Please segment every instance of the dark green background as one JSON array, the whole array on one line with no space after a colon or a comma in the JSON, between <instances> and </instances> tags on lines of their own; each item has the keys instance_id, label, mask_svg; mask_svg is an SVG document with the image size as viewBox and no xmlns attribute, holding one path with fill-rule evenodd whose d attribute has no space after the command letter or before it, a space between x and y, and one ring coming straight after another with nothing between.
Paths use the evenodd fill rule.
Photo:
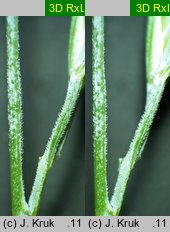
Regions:
<instances>
[{"instance_id":1,"label":"dark green background","mask_svg":"<svg viewBox=\"0 0 170 232\"><path fill-rule=\"evenodd\" d=\"M68 79L67 71L68 37L70 22L70 17L21 17L19 22L20 32L20 55L23 93L24 133L24 175L26 195L28 197L32 186L38 161L38 157L42 155L58 114L63 104L66 92ZM39 215L84 215L84 120L84 98L82 94L69 134L62 153L61 159L56 161L48 176L40 207ZM7 111L7 96L6 73L6 46L5 23L5 18L1 16L0 21L0 77L1 81L0 88L0 215L11 215L10 188L8 144Z\"/></svg>"},{"instance_id":2,"label":"dark green background","mask_svg":"<svg viewBox=\"0 0 170 232\"><path fill-rule=\"evenodd\" d=\"M145 44L146 22L146 17L105 17L105 58L107 88L108 110L108 172L109 194L111 196L117 177L118 163L118 158L125 155L128 149L141 115L143 113L145 100ZM121 215L170 215L170 162L170 144L169 140L170 136L170 84L168 84L157 114L147 143L141 159L137 164L130 178L123 205ZM92 106L91 56L91 17L88 17L86 24L86 93L86 181L86 215L94 214L92 159Z\"/></svg>"}]
</instances>

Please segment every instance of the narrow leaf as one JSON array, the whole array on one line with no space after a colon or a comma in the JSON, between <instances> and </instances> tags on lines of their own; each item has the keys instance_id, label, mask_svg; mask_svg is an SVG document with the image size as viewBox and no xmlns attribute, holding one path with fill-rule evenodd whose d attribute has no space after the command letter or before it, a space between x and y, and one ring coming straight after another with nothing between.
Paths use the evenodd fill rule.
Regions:
<instances>
[{"instance_id":1,"label":"narrow leaf","mask_svg":"<svg viewBox=\"0 0 170 232\"><path fill-rule=\"evenodd\" d=\"M85 60L85 23L84 16L73 16L72 19L70 33L69 46L68 61L69 65L68 66L69 73L69 77L71 76L75 69L77 69L84 64Z\"/></svg>"}]
</instances>

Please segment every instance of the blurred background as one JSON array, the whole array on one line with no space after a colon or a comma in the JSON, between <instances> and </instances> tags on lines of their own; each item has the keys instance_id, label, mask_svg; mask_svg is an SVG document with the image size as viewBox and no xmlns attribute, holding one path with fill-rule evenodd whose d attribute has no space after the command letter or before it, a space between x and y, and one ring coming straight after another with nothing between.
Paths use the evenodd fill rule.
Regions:
<instances>
[{"instance_id":1,"label":"blurred background","mask_svg":"<svg viewBox=\"0 0 170 232\"><path fill-rule=\"evenodd\" d=\"M38 159L43 153L55 121L64 101L68 80L67 70L68 40L70 21L70 17L20 17L19 25L20 31L20 55L23 92L24 136L24 150L23 163L26 197L29 197L36 171ZM118 158L123 157L127 152L140 118L144 110L145 98L145 40L147 17L105 17L105 59L108 108L108 175L109 197L112 193L118 175ZM82 93L62 154L61 158L57 160L49 173L42 198L38 215L86 215L94 215L93 162L92 135L92 72L91 67L92 63L91 50L91 17L86 17L86 91ZM170 155L170 146L169 142L170 132L170 109L169 105L170 97L170 84L168 84L165 91L141 160L137 163L130 177L123 204L121 215L170 215L170 202L169 198L170 188L169 179ZM0 93L0 130L0 215L11 215L10 184L9 165L8 142L7 101L6 68L6 48L5 17L0 17L0 74L1 78ZM84 165L84 139L85 143L85 168ZM84 103L86 111L84 113ZM86 124L84 129L84 120Z\"/></svg>"},{"instance_id":2,"label":"blurred background","mask_svg":"<svg viewBox=\"0 0 170 232\"><path fill-rule=\"evenodd\" d=\"M68 45L70 22L71 17L20 17L19 21L20 39L20 54L23 97L23 110L24 120L23 124L24 146L23 165L26 197L28 200L32 186L38 162L38 157L42 155L44 151L56 119L64 102L67 88L68 78L67 65L68 67ZM68 137L63 148L61 158L55 162L48 176L41 202L38 215L85 215L85 183L84 160L84 93L83 91L78 105ZM1 131L0 136L0 215L11 215L10 184L9 164L8 143L7 101L6 66L6 21L5 17L0 17L0 74L1 78L0 93L0 127Z\"/></svg>"},{"instance_id":3,"label":"blurred background","mask_svg":"<svg viewBox=\"0 0 170 232\"><path fill-rule=\"evenodd\" d=\"M108 153L107 157L109 196L111 197L116 181L118 172L118 158L124 157L127 152L137 126L144 109L146 89L145 88L145 42L147 17L105 17L105 61L108 105L107 109L108 113ZM170 135L170 84L167 85L147 143L142 155L142 159L136 164L129 181L120 215L136 215L140 216L163 215L170 215L170 184L169 180L170 174L170 145L169 141ZM86 148L86 215L94 215L94 200L93 177L92 122L92 71L91 67L92 63L91 54L91 17L86 17L86 92L85 96L86 100L85 104L86 112L86 126L85 130Z\"/></svg>"}]
</instances>

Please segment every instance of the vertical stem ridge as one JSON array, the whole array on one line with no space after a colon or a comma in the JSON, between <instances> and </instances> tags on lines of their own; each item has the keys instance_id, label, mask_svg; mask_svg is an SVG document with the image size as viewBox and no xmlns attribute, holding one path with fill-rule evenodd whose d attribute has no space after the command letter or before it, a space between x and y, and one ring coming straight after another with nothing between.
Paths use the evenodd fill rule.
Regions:
<instances>
[{"instance_id":1,"label":"vertical stem ridge","mask_svg":"<svg viewBox=\"0 0 170 232\"><path fill-rule=\"evenodd\" d=\"M23 178L22 169L22 118L21 87L20 73L19 54L19 40L18 21L18 17L9 16L7 19L7 73L8 95L8 111L9 133L9 148L10 158L11 180L12 204L12 215L24 215L24 209L26 206L24 192Z\"/></svg>"},{"instance_id":2,"label":"vertical stem ridge","mask_svg":"<svg viewBox=\"0 0 170 232\"><path fill-rule=\"evenodd\" d=\"M93 81L92 79L93 85L93 135L94 157L94 173L95 195L95 215L107 215L108 205L107 179L106 166L107 142L107 137L106 133L107 129L106 120L107 120L106 115L106 83L105 79L104 58L104 18L101 16L94 16L92 25L93 47Z\"/></svg>"}]
</instances>

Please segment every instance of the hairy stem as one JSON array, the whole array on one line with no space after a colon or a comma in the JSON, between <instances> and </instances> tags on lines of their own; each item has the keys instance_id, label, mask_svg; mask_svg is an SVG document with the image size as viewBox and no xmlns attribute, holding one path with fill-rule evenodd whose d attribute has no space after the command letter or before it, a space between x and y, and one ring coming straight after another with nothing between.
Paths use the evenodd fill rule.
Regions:
<instances>
[{"instance_id":1,"label":"hairy stem","mask_svg":"<svg viewBox=\"0 0 170 232\"><path fill-rule=\"evenodd\" d=\"M107 187L106 168L107 141L106 132L107 128L106 123L106 86L104 64L104 18L100 16L94 16L93 19L93 27L92 31L93 35L93 135L94 157L94 173L95 195L95 215L99 216L100 215L107 215L109 207Z\"/></svg>"},{"instance_id":2,"label":"hairy stem","mask_svg":"<svg viewBox=\"0 0 170 232\"><path fill-rule=\"evenodd\" d=\"M69 83L68 90L65 102L54 128L52 132L51 138L48 143L44 154L40 159L37 170L36 176L33 187L29 202L30 211L31 215L36 215L39 205L45 181L48 173L54 161L56 153L57 155L58 153L57 157L61 154L57 152L60 147L61 141L65 133L70 121L71 117L73 113L79 96L82 89L83 84L83 80L75 76Z\"/></svg>"},{"instance_id":3,"label":"hairy stem","mask_svg":"<svg viewBox=\"0 0 170 232\"><path fill-rule=\"evenodd\" d=\"M20 76L19 53L18 17L7 17L7 44L8 66L8 76L7 80L8 84L8 110L9 132L10 159L11 167L11 179L12 201L12 215L36 215L39 207L42 193L47 175L54 162L55 158L60 156L60 153L68 131L69 127L80 93L84 86L85 70L84 30L84 17L74 17L74 30L71 30L70 48L70 52L69 56L72 61L71 66L69 64L69 82L65 102L56 122L43 156L39 160L37 171L29 201L28 205L25 200L22 169L22 119L21 96L21 83Z\"/></svg>"},{"instance_id":4,"label":"hairy stem","mask_svg":"<svg viewBox=\"0 0 170 232\"><path fill-rule=\"evenodd\" d=\"M75 60L69 67L69 72L70 76L66 98L62 109L55 124L54 128L52 132L51 137L48 143L43 156L41 157L39 161L35 179L29 201L28 206L29 204L30 215L36 215L40 204L41 196L43 190L47 175L54 162L55 158L60 156L60 152L66 136L72 116L75 110L76 104L79 98L80 93L84 86L85 69L84 56L85 58L84 41L84 17L77 17L73 18L75 26L75 30L71 30L71 39L70 52L69 57L70 55L70 60ZM76 56L81 52L78 60L74 57ZM76 39L81 35L81 40ZM77 45L79 41L79 46Z\"/></svg>"},{"instance_id":5,"label":"hairy stem","mask_svg":"<svg viewBox=\"0 0 170 232\"><path fill-rule=\"evenodd\" d=\"M151 127L153 122L154 117L157 111L163 92L165 86L165 82L161 82L159 86L160 87L155 88L146 105L145 111L139 123L138 127L136 131L128 152L126 156L122 159L120 159L119 168L119 172L118 177L114 191L114 193L111 200L111 204L113 213L113 215L119 215L121 208L128 180L132 170L136 162L140 157L144 147Z\"/></svg>"},{"instance_id":6,"label":"hairy stem","mask_svg":"<svg viewBox=\"0 0 170 232\"><path fill-rule=\"evenodd\" d=\"M19 41L18 22L18 18L10 16L11 17L7 17L7 73L8 95L8 112L9 134L9 145L11 177L11 182L12 204L12 215L22 215L26 214L27 209L27 205L25 201L23 181L22 166L22 125L21 94L21 81L20 76L19 51Z\"/></svg>"}]
</instances>

